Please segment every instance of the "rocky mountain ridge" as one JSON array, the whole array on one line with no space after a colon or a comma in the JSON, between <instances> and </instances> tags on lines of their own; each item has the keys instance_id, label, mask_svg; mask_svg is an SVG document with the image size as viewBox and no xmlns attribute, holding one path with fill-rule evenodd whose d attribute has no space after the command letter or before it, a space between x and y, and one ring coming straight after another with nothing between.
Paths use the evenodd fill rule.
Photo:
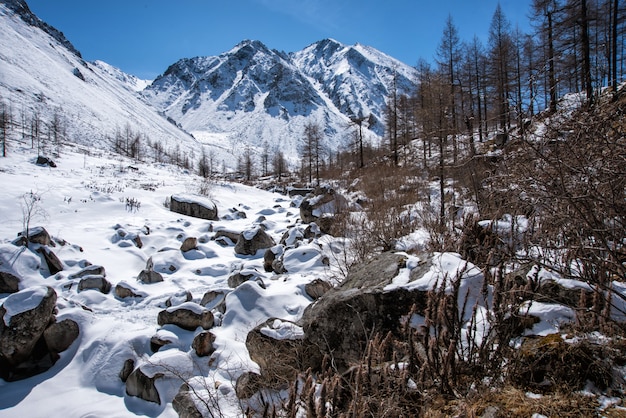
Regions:
<instances>
[{"instance_id":1,"label":"rocky mountain ridge","mask_svg":"<svg viewBox=\"0 0 626 418\"><path fill-rule=\"evenodd\" d=\"M279 147L293 159L297 159L299 142L306 122L312 120L322 125L325 133L325 148L330 151L349 146L351 120L363 117L371 141L379 142L384 134L385 104L395 85L397 93L409 93L415 88L416 70L370 47L360 45L348 46L332 39L325 39L294 53L286 53L271 49L258 40L244 40L229 51L218 56L186 58L174 63L143 92L145 99L199 138L211 142L206 133L220 133L239 144L260 149L264 142ZM224 143L224 136L218 138Z\"/></svg>"}]
</instances>

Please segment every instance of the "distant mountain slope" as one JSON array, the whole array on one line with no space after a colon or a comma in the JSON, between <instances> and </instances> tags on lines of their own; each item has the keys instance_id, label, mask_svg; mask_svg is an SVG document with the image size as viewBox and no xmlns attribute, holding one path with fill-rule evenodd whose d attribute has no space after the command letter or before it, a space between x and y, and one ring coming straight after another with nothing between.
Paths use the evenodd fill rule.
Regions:
<instances>
[{"instance_id":1,"label":"distant mountain slope","mask_svg":"<svg viewBox=\"0 0 626 418\"><path fill-rule=\"evenodd\" d=\"M87 63L62 33L34 16L23 0L0 0L0 100L10 104L13 115L25 121L35 115L45 124L60 114L64 122L66 140L109 149L114 137L124 130L143 135L144 142L159 143L164 151L175 149L194 159L201 155L202 143L208 146L213 159L227 169L234 168L243 151L281 150L294 167L299 161L305 123L316 121L324 130L323 152L330 153L349 146L354 137L351 119L365 117L365 140L377 145L384 136L384 107L394 85L399 93L409 93L415 88L416 70L370 47L361 45L347 46L331 39L320 41L294 53L285 53L270 49L259 41L246 40L219 56L180 59L150 84L101 61Z\"/></svg>"},{"instance_id":2,"label":"distant mountain slope","mask_svg":"<svg viewBox=\"0 0 626 418\"><path fill-rule=\"evenodd\" d=\"M64 140L109 149L116 132L128 130L143 137L145 142L161 143L163 150L178 148L189 155L193 152L198 153L198 144L190 135L166 120L158 111L146 103L111 71L111 67L87 63L59 31L44 23L31 13L26 4L20 0L1 0L0 6L0 100L9 106L14 120L28 123L35 115L42 123L43 130L54 117L59 117L64 126Z\"/></svg>"},{"instance_id":3,"label":"distant mountain slope","mask_svg":"<svg viewBox=\"0 0 626 418\"><path fill-rule=\"evenodd\" d=\"M174 63L143 92L145 99L208 144L216 141L233 152L244 147L259 149L268 143L271 148L281 149L294 161L298 160L298 150L305 124L312 119L324 127L326 148L330 151L347 146L351 140L352 130L349 122L356 117L366 117L370 140L378 142L384 133L384 107L395 81L398 93L410 93L415 86L416 73L414 69L372 48L360 45L347 46L328 38L298 52L289 54L270 49L259 41L246 40L219 56L187 58Z\"/></svg>"}]
</instances>

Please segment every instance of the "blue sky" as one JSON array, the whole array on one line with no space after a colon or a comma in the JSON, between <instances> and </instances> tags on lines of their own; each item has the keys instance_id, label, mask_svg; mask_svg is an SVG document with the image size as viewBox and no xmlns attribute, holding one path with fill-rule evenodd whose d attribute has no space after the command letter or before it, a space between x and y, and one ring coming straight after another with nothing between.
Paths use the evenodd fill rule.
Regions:
<instances>
[{"instance_id":1,"label":"blue sky","mask_svg":"<svg viewBox=\"0 0 626 418\"><path fill-rule=\"evenodd\" d=\"M288 52L296 51L325 38L333 38L345 44L360 43L374 47L410 65L414 65L420 57L432 61L448 15L450 14L462 40L471 40L475 34L486 44L489 25L499 0L237 0L111 0L103 1L81 0L26 0L32 11L42 19L63 32L88 61L100 59L142 78L151 79L164 72L169 65L182 58L215 55L228 51L243 39L260 40L270 48ZM528 14L530 0L500 0L500 5L513 28L518 24L521 30L529 31Z\"/></svg>"}]
</instances>

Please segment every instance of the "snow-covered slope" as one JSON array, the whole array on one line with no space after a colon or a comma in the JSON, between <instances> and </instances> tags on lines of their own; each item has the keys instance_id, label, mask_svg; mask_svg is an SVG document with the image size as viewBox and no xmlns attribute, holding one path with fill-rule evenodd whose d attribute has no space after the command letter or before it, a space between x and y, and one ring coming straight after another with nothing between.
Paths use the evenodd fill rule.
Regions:
<instances>
[{"instance_id":1,"label":"snow-covered slope","mask_svg":"<svg viewBox=\"0 0 626 418\"><path fill-rule=\"evenodd\" d=\"M177 145L189 154L194 150L198 154L198 144L191 136L169 122L152 107L143 102L138 95L106 65L86 63L59 31L45 24L30 12L26 3L20 0L0 1L0 99L10 107L13 118L27 125L34 115L45 125L56 116L60 118L64 126L66 141L98 147L108 147L116 131L128 128L151 142L160 142L165 150L171 149Z\"/></svg>"},{"instance_id":2,"label":"snow-covered slope","mask_svg":"<svg viewBox=\"0 0 626 418\"><path fill-rule=\"evenodd\" d=\"M147 100L200 139L209 142L217 141L234 153L247 146L259 150L265 142L272 148L281 150L294 162L298 157L298 145L302 140L305 122L314 121L324 127L326 149L334 150L347 145L351 137L350 119L356 117L366 116L371 139L377 142L384 133L383 112L386 99L390 96L394 82L398 93L409 93L414 87L415 73L414 69L372 48L360 45L346 46L336 41L328 39L312 45L297 53L288 54L270 49L259 41L243 41L229 51L218 56L183 59L172 65L143 92Z\"/></svg>"}]
</instances>

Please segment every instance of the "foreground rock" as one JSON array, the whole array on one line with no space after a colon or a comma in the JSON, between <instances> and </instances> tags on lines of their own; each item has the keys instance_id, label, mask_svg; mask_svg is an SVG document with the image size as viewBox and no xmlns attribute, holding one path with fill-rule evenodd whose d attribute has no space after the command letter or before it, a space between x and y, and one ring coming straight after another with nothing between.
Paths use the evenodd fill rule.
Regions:
<instances>
[{"instance_id":1,"label":"foreground rock","mask_svg":"<svg viewBox=\"0 0 626 418\"><path fill-rule=\"evenodd\" d=\"M317 302L306 309L300 322L304 331L303 346L307 348L306 364L303 370L310 366L313 370L320 367L324 354L332 357L340 371L347 369L351 363L361 359L369 337L375 333L387 334L389 332L399 335L401 331L401 318L409 314L414 305L420 313L426 308L427 292L400 288L389 290L383 289L397 276L400 269L405 267L406 258L403 254L384 253L365 264L351 271L347 279L338 287L328 290Z\"/></svg>"},{"instance_id":2,"label":"foreground rock","mask_svg":"<svg viewBox=\"0 0 626 418\"><path fill-rule=\"evenodd\" d=\"M170 201L170 211L197 218L209 220L218 220L218 210L216 204L209 199L199 196L184 194L180 194L176 195L172 195Z\"/></svg>"},{"instance_id":3,"label":"foreground rock","mask_svg":"<svg viewBox=\"0 0 626 418\"><path fill-rule=\"evenodd\" d=\"M75 341L79 334L79 326L74 320L66 319L56 324L54 314L57 296L53 288L42 286L36 286L14 293L8 297L0 308L0 377L8 381L20 380L48 370L56 361L59 357L58 353L64 351Z\"/></svg>"}]
</instances>

